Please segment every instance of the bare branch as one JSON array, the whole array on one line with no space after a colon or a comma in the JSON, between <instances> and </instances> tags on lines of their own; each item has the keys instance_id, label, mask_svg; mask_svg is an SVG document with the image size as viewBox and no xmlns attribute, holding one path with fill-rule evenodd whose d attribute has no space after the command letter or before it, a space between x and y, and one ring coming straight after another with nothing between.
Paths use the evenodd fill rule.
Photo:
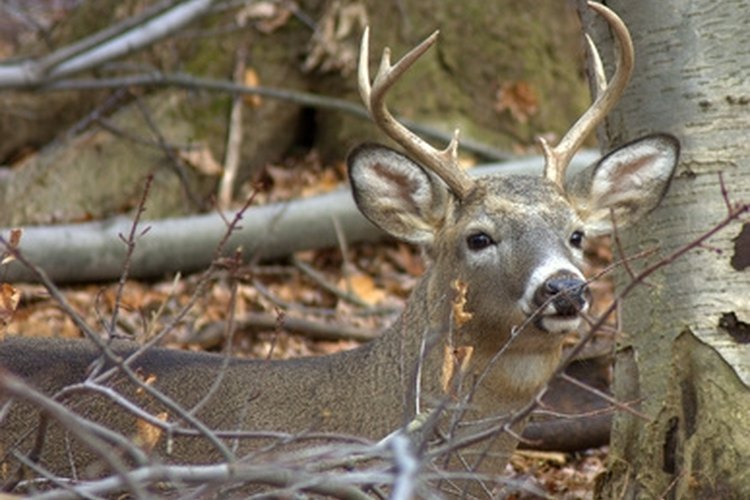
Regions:
<instances>
[{"instance_id":1,"label":"bare branch","mask_svg":"<svg viewBox=\"0 0 750 500\"><path fill-rule=\"evenodd\" d=\"M132 19L71 46L66 47L38 61L27 61L13 65L0 65L0 88L21 88L35 86L97 67L104 63L142 49L168 36L207 12L216 0L187 0L161 14L144 21L142 17ZM165 4L161 3L145 12L152 14Z\"/></svg>"}]
</instances>

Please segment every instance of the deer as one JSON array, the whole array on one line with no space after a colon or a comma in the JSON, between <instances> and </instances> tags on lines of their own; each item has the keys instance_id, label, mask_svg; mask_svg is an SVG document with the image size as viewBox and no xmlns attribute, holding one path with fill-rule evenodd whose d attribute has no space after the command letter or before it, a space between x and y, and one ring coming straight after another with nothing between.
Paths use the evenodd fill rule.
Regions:
<instances>
[{"instance_id":1,"label":"deer","mask_svg":"<svg viewBox=\"0 0 750 500\"><path fill-rule=\"evenodd\" d=\"M59 400L88 420L122 436L133 436L148 414L151 427L177 422L191 430L207 428L215 432L213 440L199 433L161 432L143 453L173 464L201 464L237 460L253 451L253 445L238 439L236 448L221 450L221 432L338 433L380 441L420 421L432 441L464 440L450 453L445 469L471 473L484 479L444 481L443 494L489 496L516 445L526 419L512 416L536 397L560 363L564 335L579 328L592 300L582 269L583 241L635 223L655 208L666 194L678 162L680 142L670 134L654 133L618 147L572 177L565 174L572 157L620 99L632 72L634 56L629 32L617 14L601 4L590 3L590 8L607 21L618 43L617 68L609 84L602 78L593 103L554 147L541 139L545 162L543 176L493 174L475 178L458 166L458 132L444 150L434 148L395 119L385 103L388 91L436 41L437 31L392 65L387 47L374 80L369 75L369 28L363 32L358 79L360 94L376 125L404 151L373 143L358 145L347 158L351 189L358 208L376 226L397 239L422 247L429 264L397 320L376 339L354 349L329 355L280 361L243 359L155 347L144 350L127 341L99 342L80 340L9 338L0 343L0 380L23 380L39 394L56 395L71 385L80 389ZM0 474L9 488L39 468L58 477L95 477L111 473L115 465L48 407L40 407L6 382L0 384ZM87 392L81 381L112 366L111 386L120 396ZM99 427L95 433L108 451L118 449L118 441ZM178 414L154 390L188 411ZM595 44L588 40L592 59L598 61Z\"/></svg>"}]
</instances>

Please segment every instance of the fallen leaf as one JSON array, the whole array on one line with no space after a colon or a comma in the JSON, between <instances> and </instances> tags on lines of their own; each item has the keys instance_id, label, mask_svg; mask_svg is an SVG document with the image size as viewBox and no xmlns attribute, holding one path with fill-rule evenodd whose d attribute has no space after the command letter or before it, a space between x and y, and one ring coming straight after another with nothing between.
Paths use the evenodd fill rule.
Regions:
<instances>
[{"instance_id":1,"label":"fallen leaf","mask_svg":"<svg viewBox=\"0 0 750 500\"><path fill-rule=\"evenodd\" d=\"M322 171L316 180L315 184L311 184L303 187L301 194L302 197L308 197L333 191L341 186L341 182L335 171L327 169Z\"/></svg>"},{"instance_id":2,"label":"fallen leaf","mask_svg":"<svg viewBox=\"0 0 750 500\"><path fill-rule=\"evenodd\" d=\"M473 346L460 346L456 347L449 345L445 347L443 363L441 374L441 385L443 392L452 396L456 396L456 390L461 377L466 373L473 354Z\"/></svg>"},{"instance_id":3,"label":"fallen leaf","mask_svg":"<svg viewBox=\"0 0 750 500\"><path fill-rule=\"evenodd\" d=\"M386 248L385 250L389 258L398 266L412 277L416 277L420 276L424 273L425 269L424 261L423 261L419 252L415 251L411 245L401 243L397 243L395 248Z\"/></svg>"},{"instance_id":4,"label":"fallen leaf","mask_svg":"<svg viewBox=\"0 0 750 500\"><path fill-rule=\"evenodd\" d=\"M222 166L214 157L207 145L200 145L184 149L178 150L178 155L181 159L201 173L210 176L222 174Z\"/></svg>"},{"instance_id":5,"label":"fallen leaf","mask_svg":"<svg viewBox=\"0 0 750 500\"><path fill-rule=\"evenodd\" d=\"M20 291L9 284L5 283L0 284L0 339L5 333L5 331L11 320L18 306L20 299Z\"/></svg>"},{"instance_id":6,"label":"fallen leaf","mask_svg":"<svg viewBox=\"0 0 750 500\"><path fill-rule=\"evenodd\" d=\"M10 235L7 241L7 246L13 249L17 249L20 243L23 233L23 228L14 228L10 230ZM10 254L3 254L2 258L0 261L0 265L6 264L15 260L14 256Z\"/></svg>"},{"instance_id":7,"label":"fallen leaf","mask_svg":"<svg viewBox=\"0 0 750 500\"><path fill-rule=\"evenodd\" d=\"M148 374L144 379L143 377L142 383L145 385L153 385L157 378L155 374ZM141 395L143 395L145 391L142 387L140 387L136 390L136 394Z\"/></svg>"},{"instance_id":8,"label":"fallen leaf","mask_svg":"<svg viewBox=\"0 0 750 500\"><path fill-rule=\"evenodd\" d=\"M468 284L462 281L457 279L451 285L453 289L457 294L454 298L452 306L453 308L453 318L456 325L459 328L469 321L473 318L473 314L465 309L467 301L466 295L468 290Z\"/></svg>"},{"instance_id":9,"label":"fallen leaf","mask_svg":"<svg viewBox=\"0 0 750 500\"><path fill-rule=\"evenodd\" d=\"M355 273L343 279L339 286L354 294L369 305L376 305L386 298L386 292L377 286L371 276L363 273Z\"/></svg>"},{"instance_id":10,"label":"fallen leaf","mask_svg":"<svg viewBox=\"0 0 750 500\"><path fill-rule=\"evenodd\" d=\"M539 107L537 95L533 88L528 83L521 81L516 82L508 82L501 84L496 96L495 110L499 113L507 110L520 123L527 123L529 118L537 113Z\"/></svg>"},{"instance_id":11,"label":"fallen leaf","mask_svg":"<svg viewBox=\"0 0 750 500\"><path fill-rule=\"evenodd\" d=\"M258 73L253 68L249 68L244 71L243 80L243 85L250 87L256 87L260 85L260 79ZM248 106L254 108L260 107L263 101L261 96L256 94L243 94L242 101Z\"/></svg>"},{"instance_id":12,"label":"fallen leaf","mask_svg":"<svg viewBox=\"0 0 750 500\"><path fill-rule=\"evenodd\" d=\"M285 25L295 11L299 9L298 5L294 2L290 1L281 2L261 1L256 2L250 2L239 10L235 18L239 26L246 26L250 20L256 21L255 28L262 33L268 34Z\"/></svg>"},{"instance_id":13,"label":"fallen leaf","mask_svg":"<svg viewBox=\"0 0 750 500\"><path fill-rule=\"evenodd\" d=\"M139 418L137 421L137 433L134 439L136 445L142 448L144 451L149 452L156 446L163 432L161 428L144 420ZM157 419L163 422L166 422L168 415L165 411L156 415Z\"/></svg>"}]
</instances>

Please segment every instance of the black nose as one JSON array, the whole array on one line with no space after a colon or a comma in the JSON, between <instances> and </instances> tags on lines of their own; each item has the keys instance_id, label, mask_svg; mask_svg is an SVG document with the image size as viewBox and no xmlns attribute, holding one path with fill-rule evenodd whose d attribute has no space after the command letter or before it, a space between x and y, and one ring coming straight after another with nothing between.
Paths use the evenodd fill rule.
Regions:
<instances>
[{"instance_id":1,"label":"black nose","mask_svg":"<svg viewBox=\"0 0 750 500\"><path fill-rule=\"evenodd\" d=\"M574 316L584 308L587 302L588 288L586 282L570 274L553 276L542 284L537 291L534 298L536 305L542 308L546 307L548 304L552 304L557 314L564 316Z\"/></svg>"}]
</instances>

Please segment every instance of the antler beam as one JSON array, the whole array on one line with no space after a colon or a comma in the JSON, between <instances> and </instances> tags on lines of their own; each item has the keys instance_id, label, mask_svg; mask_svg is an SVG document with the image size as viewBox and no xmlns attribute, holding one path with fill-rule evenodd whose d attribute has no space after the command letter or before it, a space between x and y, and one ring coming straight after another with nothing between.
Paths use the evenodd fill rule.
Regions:
<instances>
[{"instance_id":1,"label":"antler beam","mask_svg":"<svg viewBox=\"0 0 750 500\"><path fill-rule=\"evenodd\" d=\"M578 120L554 148L549 145L543 138L539 139L545 158L544 176L562 187L566 171L571 159L587 137L613 108L621 96L630 78L634 63L634 52L631 38L627 28L624 23L613 11L599 3L589 2L588 5L608 22L619 44L618 60L615 73L610 84L606 84L600 58L595 45L587 34L586 37L597 80L598 91L594 102L589 108Z\"/></svg>"},{"instance_id":2,"label":"antler beam","mask_svg":"<svg viewBox=\"0 0 750 500\"><path fill-rule=\"evenodd\" d=\"M385 133L403 147L406 152L416 161L440 177L459 199L463 199L474 189L474 181L458 166L457 155L459 130L456 129L452 140L444 150L435 149L395 119L387 108L385 97L388 91L416 60L420 57L436 42L439 31L435 32L401 58L395 65L391 65L389 48L384 49L379 68L372 85L369 74L369 27L363 33L360 51L358 79L360 94L374 121Z\"/></svg>"}]
</instances>

